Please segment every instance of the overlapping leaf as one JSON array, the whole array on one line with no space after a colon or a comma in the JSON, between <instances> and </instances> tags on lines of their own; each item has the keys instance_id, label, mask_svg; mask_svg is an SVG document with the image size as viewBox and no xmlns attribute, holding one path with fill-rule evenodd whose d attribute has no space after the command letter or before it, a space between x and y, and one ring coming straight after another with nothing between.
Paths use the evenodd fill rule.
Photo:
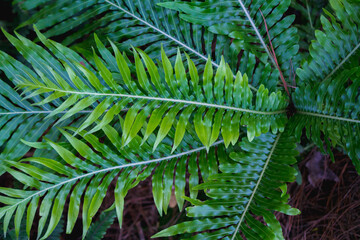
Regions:
<instances>
[{"instance_id":1,"label":"overlapping leaf","mask_svg":"<svg viewBox=\"0 0 360 240\"><path fill-rule=\"evenodd\" d=\"M89 132L95 132L111 122L123 109L127 109L122 136L123 145L127 145L140 131L147 122L147 127L143 137L143 143L155 130L157 137L153 149L164 139L173 126L176 130L173 145L173 151L177 148L187 131L188 123L194 124L197 135L201 142L208 148L218 139L221 132L226 145L235 144L238 140L241 125L247 126L247 133L250 140L257 136L270 130L275 133L282 130L287 119L284 112L287 105L286 98L279 92L269 94L268 90L261 86L254 96L248 85L247 75L242 75L238 72L234 80L232 71L223 59L214 75L210 59L206 65L202 77L200 77L193 61L187 55L188 74L179 51L174 66L162 50L161 70L142 50L134 50L134 64L130 63L125 53L121 54L116 46L112 44L115 56L107 52L112 61L116 63L117 67L114 71L108 69L101 58L94 51L93 60L94 70L62 55L63 59L59 59L59 68L55 69L50 66L43 66L51 75L51 79L34 65L36 76L30 75L21 75L17 77L20 87L33 96L48 94L46 98L37 104L41 105L57 101L61 103L50 115L56 114L65 110L68 111L59 119L59 123L82 111L86 111L92 105L96 106L88 117L77 130L80 131L94 125L97 120L101 119L100 123ZM65 54L67 48L50 41L53 47ZM99 48L103 45L96 37ZM48 41L39 33L44 42ZM175 126L175 119L179 120Z\"/></svg>"},{"instance_id":2,"label":"overlapping leaf","mask_svg":"<svg viewBox=\"0 0 360 240\"><path fill-rule=\"evenodd\" d=\"M306 133L307 137L312 139L320 148L324 152L331 153L331 148L340 145L351 158L358 172L360 172L360 103L360 68L356 67L350 70L343 70L338 75L336 81L329 79L312 87L298 88L293 96L294 103L298 111L297 113L290 121L291 128L295 131L295 135L300 138L303 129L306 128ZM323 148L327 145L327 149Z\"/></svg>"},{"instance_id":3,"label":"overlapping leaf","mask_svg":"<svg viewBox=\"0 0 360 240\"><path fill-rule=\"evenodd\" d=\"M278 75L272 72L270 65L262 66L255 70L256 61L254 54L244 53L241 63L237 57L242 49L228 37L215 34L205 29L201 25L191 24L179 18L177 12L158 6L163 0L150 1L106 0L80 0L74 1L70 0L58 1L44 0L46 1L14 1L25 11L35 11L36 13L19 27L34 24L48 37L61 35L66 37L62 44L69 45L81 41L76 46L88 50L94 43L92 38L84 37L96 32L101 40L110 39L122 50L129 50L130 46L141 47L153 59L160 58L161 54L160 48L162 44L170 59L175 58L177 48L188 53L193 60L196 66L203 68L207 60L207 56L211 55L213 67L218 67L220 63L222 54L235 73L241 64L240 70L252 77L252 84L256 89L262 84L273 91Z\"/></svg>"},{"instance_id":4,"label":"overlapping leaf","mask_svg":"<svg viewBox=\"0 0 360 240\"><path fill-rule=\"evenodd\" d=\"M360 52L360 17L358 13L360 12L360 5L359 1L343 0L331 0L330 4L335 13L335 16L325 10L326 15L321 16L322 30L315 30L316 41L311 44L309 51L311 56L308 61L303 64L301 69L297 69L297 74L303 84L310 84L323 81L330 79L336 80L338 74L344 70L359 66Z\"/></svg>"},{"instance_id":5,"label":"overlapping leaf","mask_svg":"<svg viewBox=\"0 0 360 240\"><path fill-rule=\"evenodd\" d=\"M159 5L182 12L181 18L192 23L203 25L211 32L215 34L224 35L234 39L234 46L238 52L245 50L243 63L244 61L249 66L258 68L253 72L265 76L269 73L275 75L274 82L269 80L267 87L271 88L273 83L277 84L279 79L278 64L287 80L293 78L292 69L297 67L297 62L298 58L295 58L299 48L298 43L299 38L297 34L297 29L290 26L294 20L294 16L290 15L285 17L282 16L287 10L291 2L290 0L278 0L265 3L261 0L252 1L248 0L220 1L222 0L207 0L205 1L176 1L159 4ZM252 56L255 60L255 55L262 63L256 65L252 65ZM271 42L275 52L276 58L272 55ZM264 18L266 19L267 27L264 22ZM271 43L268 41L270 36Z\"/></svg>"},{"instance_id":6,"label":"overlapping leaf","mask_svg":"<svg viewBox=\"0 0 360 240\"><path fill-rule=\"evenodd\" d=\"M205 191L209 198L205 201L186 198L195 206L187 208L187 216L197 219L175 225L158 233L153 237L162 237L183 234L186 239L242 239L242 235L249 239L283 239L281 227L274 215L273 210L291 215L299 214L298 210L290 207L287 203L289 196L286 192L286 183L294 181L297 171L289 165L296 163L295 157L297 154L295 140L286 132L277 136L268 133L256 138L250 143L246 138L238 145L240 149L231 153L230 158L222 152L217 152L220 164L220 173L210 176L208 181L193 188ZM260 221L264 219L265 225Z\"/></svg>"},{"instance_id":7,"label":"overlapping leaf","mask_svg":"<svg viewBox=\"0 0 360 240\"><path fill-rule=\"evenodd\" d=\"M67 197L69 196L66 230L67 234L72 231L82 206L83 236L85 236L93 218L99 209L108 190L115 179L114 195L115 199L114 205L121 226L124 203L124 199L128 191L150 175L155 168L153 179L154 199L160 213L167 210L172 190L175 181L175 194L179 207L182 208L186 185L185 176L187 169L190 174L189 183L191 187L199 183L199 170L203 179L216 172L218 168L214 147L218 145L218 151L224 151L223 141L215 142L209 153L205 153L205 148L191 138L181 144L182 151L171 155L171 147L168 143L160 144L155 152L151 152L151 146L147 143L140 146L141 140L138 136L128 147L123 147L117 129L106 125L103 129L107 139L104 143L97 137L84 131L78 132L84 142L71 135L77 128L67 128L71 131L60 130L72 147L66 148L59 144L47 139L45 143L28 143L34 147L55 149L60 157L59 161L40 157L25 158L20 162L7 161L1 166L16 179L33 190L1 188L0 202L5 205L0 210L0 216L3 220L5 233L12 215L14 216L15 231L18 235L21 221L26 216L26 229L29 236L38 208L40 218L38 224L38 237L45 239L49 236L59 222L63 212ZM197 191L192 189L190 195L196 198ZM149 143L155 141L155 136L150 136Z\"/></svg>"}]
</instances>

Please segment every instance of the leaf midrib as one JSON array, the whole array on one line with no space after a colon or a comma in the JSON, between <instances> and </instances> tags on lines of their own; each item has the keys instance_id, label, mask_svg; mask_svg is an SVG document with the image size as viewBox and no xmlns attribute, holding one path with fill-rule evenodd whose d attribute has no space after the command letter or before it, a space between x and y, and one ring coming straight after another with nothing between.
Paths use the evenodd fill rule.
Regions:
<instances>
[{"instance_id":1,"label":"leaf midrib","mask_svg":"<svg viewBox=\"0 0 360 240\"><path fill-rule=\"evenodd\" d=\"M317 117L332 119L340 121L343 121L356 123L360 123L360 120L348 118L341 117L329 115L317 113L310 112L304 111L298 111L296 112L303 115L307 115Z\"/></svg>"},{"instance_id":2,"label":"leaf midrib","mask_svg":"<svg viewBox=\"0 0 360 240\"><path fill-rule=\"evenodd\" d=\"M3 115L19 115L30 114L28 115L37 114L49 114L53 112L54 111L15 111L13 112L0 112L0 116ZM82 111L77 112L79 113L91 113L94 111L90 110L86 110ZM59 112L58 114L65 114L69 111L61 111L63 112Z\"/></svg>"},{"instance_id":3,"label":"leaf midrib","mask_svg":"<svg viewBox=\"0 0 360 240\"><path fill-rule=\"evenodd\" d=\"M8 208L7 210L11 209L28 200L32 198L37 195L39 195L46 192L50 190L66 184L86 177L98 174L103 172L107 172L120 169L131 167L144 165L148 165L152 163L156 163L172 159L179 158L185 155L187 155L204 150L207 148L204 146L202 147L201 147L184 152L178 154L172 155L166 157L155 159L145 161L126 164L112 167L108 168L102 169L69 179L65 181L41 190L27 197ZM214 147L224 142L224 140L220 140L211 145L211 147Z\"/></svg>"},{"instance_id":4,"label":"leaf midrib","mask_svg":"<svg viewBox=\"0 0 360 240\"><path fill-rule=\"evenodd\" d=\"M250 113L254 114L265 115L276 115L281 114L286 112L286 110L272 111L267 112L247 109L228 106L208 103L192 101L179 99L167 98L154 97L146 96L134 95L115 93L103 93L89 92L85 92L71 91L41 86L39 87L37 84L36 88L41 88L56 92L60 92L68 94L87 95L91 96L110 97L120 97L140 99L145 99L155 101L172 102L181 103L189 105L205 106L205 107L225 109L230 110Z\"/></svg>"},{"instance_id":5,"label":"leaf midrib","mask_svg":"<svg viewBox=\"0 0 360 240\"><path fill-rule=\"evenodd\" d=\"M182 46L188 50L192 52L204 60L207 61L207 57L206 57L187 45L175 38L158 28L148 22L137 16L126 10L119 5L115 4L112 2L108 0L105 0L107 3L115 7L134 18L139 21L143 23L156 31L162 34L168 38L174 41L178 44ZM212 61L212 65L218 68L219 66L218 64Z\"/></svg>"},{"instance_id":6,"label":"leaf midrib","mask_svg":"<svg viewBox=\"0 0 360 240\"><path fill-rule=\"evenodd\" d=\"M259 30L255 24L255 23L252 17L251 17L249 12L242 1L243 0L238 0L239 3L249 21L257 36L261 44L271 60L272 63L276 69L278 69L277 65L265 42L262 36L259 31Z\"/></svg>"},{"instance_id":7,"label":"leaf midrib","mask_svg":"<svg viewBox=\"0 0 360 240\"><path fill-rule=\"evenodd\" d=\"M360 47L360 41L349 54L334 68L332 72L331 72L326 76L322 82L328 79L338 71L348 60Z\"/></svg>"},{"instance_id":8,"label":"leaf midrib","mask_svg":"<svg viewBox=\"0 0 360 240\"><path fill-rule=\"evenodd\" d=\"M0 112L0 116L9 115L23 115L30 114L28 115L43 114L49 114L53 112L54 111L47 110L43 110L45 111L23 111L5 112ZM94 111L92 110L83 110L76 113L79 114L86 114L91 113ZM69 111L63 111L56 113L57 115L60 114L65 114ZM128 108L125 108L120 110L121 112L125 112L129 110ZM108 110L105 110L105 112L108 112Z\"/></svg>"},{"instance_id":9,"label":"leaf midrib","mask_svg":"<svg viewBox=\"0 0 360 240\"><path fill-rule=\"evenodd\" d=\"M281 133L279 133L274 143L267 159L264 166L262 171L257 182L253 191L245 208L243 212L232 237L231 240L234 240L238 232L242 222L250 206L258 188L261 182L265 172L273 154L276 147L281 136Z\"/></svg>"}]
</instances>

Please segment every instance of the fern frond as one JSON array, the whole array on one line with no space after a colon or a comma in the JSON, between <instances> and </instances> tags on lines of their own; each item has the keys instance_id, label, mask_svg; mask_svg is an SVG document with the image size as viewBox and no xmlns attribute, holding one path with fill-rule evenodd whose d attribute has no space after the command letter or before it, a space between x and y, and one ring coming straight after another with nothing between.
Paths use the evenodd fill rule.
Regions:
<instances>
[{"instance_id":1,"label":"fern frond","mask_svg":"<svg viewBox=\"0 0 360 240\"><path fill-rule=\"evenodd\" d=\"M360 114L360 81L359 66L349 70L344 70L339 73L336 80L330 79L318 84L304 88L297 88L293 96L294 103L298 111L296 115L289 121L290 125L299 140L303 129L306 128L306 133L307 137L312 139L315 144L324 152L331 153L331 147L341 146L350 157L358 172L360 172ZM323 147L327 145L327 150Z\"/></svg>"},{"instance_id":2,"label":"fern frond","mask_svg":"<svg viewBox=\"0 0 360 240\"><path fill-rule=\"evenodd\" d=\"M173 126L176 130L173 147L173 152L184 137L188 123L194 124L197 135L201 142L208 148L216 141L221 133L226 145L233 144L238 140L241 125L247 126L247 133L250 140L262 133L268 132L271 128L273 133L283 130L286 120L285 109L287 105L286 97L279 92L269 94L268 90L261 86L254 97L248 83L248 75L242 75L238 72L234 80L232 71L223 59L214 75L210 58L206 65L201 79L193 62L187 55L188 75L179 50L173 66L162 49L162 70L143 51L134 49L135 64L128 63L126 54L121 54L117 47L112 44L116 56L110 55L117 65L117 69L110 71L99 56L94 52L93 58L95 71L90 67L86 67L70 58L66 58L65 52L66 48L50 41L58 51L64 53L58 63L62 69L54 69L50 66L43 66L45 70L51 74L51 79L34 65L37 75L18 75L18 86L23 88L33 96L48 94L47 98L36 104L40 105L58 101L62 102L49 116L67 110L66 114L61 117L58 122L65 120L79 112L90 108L92 112L79 128L78 132L94 125L96 121L101 119L100 123L89 132L95 132L111 122L124 108L129 109L125 116L124 131L122 135L123 145L127 145L140 131L147 122L147 128L143 138L143 143L157 129L157 137L153 149L164 139ZM98 47L103 46L97 38ZM179 118L177 125L173 123ZM38 31L39 37L44 37ZM133 75L130 69L135 69ZM67 82L64 78L71 79ZM71 63L73 67L66 63ZM95 104L95 108L90 107Z\"/></svg>"},{"instance_id":3,"label":"fern frond","mask_svg":"<svg viewBox=\"0 0 360 240\"><path fill-rule=\"evenodd\" d=\"M324 11L326 15L321 16L322 30L316 30L315 34L316 40L311 45L309 50L311 58L302 65L302 68L297 70L297 74L303 84L312 84L330 79L336 80L337 74L343 70L350 69L355 66L359 66L360 48L360 18L358 13L360 12L360 4L358 1L338 0L331 0L330 4L335 13L335 16L325 10Z\"/></svg>"},{"instance_id":4,"label":"fern frond","mask_svg":"<svg viewBox=\"0 0 360 240\"><path fill-rule=\"evenodd\" d=\"M65 0L54 3L52 0L38 1L32 1L28 0L17 4L25 11L35 11L31 18L19 26L19 28L29 25L36 24L39 30L44 32L44 36L51 37L60 35L66 37L62 44L69 45L81 41L75 46L87 49L96 44L92 38L83 38L83 36L95 33L103 39L100 40L105 40L105 36L117 44L121 51L125 50L129 50L131 46L142 48L152 59L160 58L161 54L160 48L162 44L166 50L166 54L171 58L175 58L177 47L188 53L193 60L195 64L203 67L207 60L208 56L212 57L212 63L214 67L219 67L222 54L235 72L238 62L235 56L240 52L232 53L232 49L234 48L231 39L216 35L204 29L200 25L190 24L184 21L178 17L178 13L158 6L163 0L130 1L124 0L93 0L81 1ZM262 83L266 83L270 75L266 77L262 76L258 73L254 81L255 86L254 91ZM212 49L213 45L217 47Z\"/></svg>"},{"instance_id":5,"label":"fern frond","mask_svg":"<svg viewBox=\"0 0 360 240\"><path fill-rule=\"evenodd\" d=\"M272 67L272 74L275 74L275 84L278 84L279 74L277 64L270 48L270 43L268 39L268 32L277 57L278 63L286 78L292 75L289 70L291 67L291 58L296 69L298 63L295 57L299 49L298 42L299 39L296 28L290 27L295 17L290 15L282 18L282 16L287 10L292 0L280 0L272 1L267 3L262 0L238 0L234 1L208 0L205 1L174 1L158 4L165 7L176 10L181 12L180 17L185 20L195 24L200 24L214 34L224 35L234 40L234 47L237 48L237 52L244 50L249 53L243 55L245 62L247 57L251 58L255 56L263 63L257 66L261 73L264 74L261 68L265 68ZM266 20L268 28L265 26L262 14ZM247 65L252 66L250 58ZM272 84L271 80L268 84ZM271 85L267 85L270 89ZM268 62L271 65L267 66Z\"/></svg>"},{"instance_id":6,"label":"fern frond","mask_svg":"<svg viewBox=\"0 0 360 240\"><path fill-rule=\"evenodd\" d=\"M167 209L169 202L174 179L176 184L175 193L179 207L182 208L186 182L185 177L187 165L190 173L190 186L199 182L199 171L204 180L217 171L218 167L215 155L215 146L218 151L224 151L223 141L214 143L208 154L200 143L190 138L181 144L183 151L171 154L171 145L167 143L160 144L156 152L150 152L151 147L147 142L140 146L141 140L139 136L126 147L121 147L122 143L117 130L110 126L105 126L103 130L108 140L106 144L100 142L99 138L84 131L78 132L84 142L73 136L68 131L60 130L70 143L73 150L65 148L59 144L47 139L46 144L57 152L60 157L59 161L38 157L25 158L21 162L5 161L2 167L17 180L33 190L26 190L1 188L0 202L5 205L0 210L0 218L4 217L4 229L7 229L11 217L15 214L15 227L18 227L26 209L27 211L27 233L29 233L35 217L36 209L39 209L38 237L43 236L39 239L46 239L56 226L60 219L68 196L69 196L69 204L66 229L67 234L71 232L78 217L81 201L82 205L83 236L85 236L92 220L100 207L110 185L116 178L116 184L114 192L116 212L121 226L124 203L124 199L128 191L150 175L155 168L152 183L155 190L154 199L160 214ZM192 190L191 196L196 197L196 191ZM149 142L155 141L155 136L150 137ZM67 128L73 133L77 128ZM42 234L47 222L46 232ZM32 146L40 146L37 142Z\"/></svg>"},{"instance_id":7,"label":"fern frond","mask_svg":"<svg viewBox=\"0 0 360 240\"><path fill-rule=\"evenodd\" d=\"M296 163L295 157L297 154L295 140L286 132L278 135L264 134L250 142L246 139L239 143L240 149L229 154L231 160L227 158L220 159L220 173L210 176L208 181L195 187L195 189L204 190L209 198L204 202L187 198L194 206L187 208L187 216L197 219L177 224L160 232L152 237L161 237L172 236L177 234L196 233L190 239L242 239L242 235L249 239L283 239L281 227L272 211L277 211L291 215L299 214L298 210L290 207L287 203L289 196L286 192L286 183L295 180L296 170L289 165ZM266 221L264 226L260 219Z\"/></svg>"}]
</instances>

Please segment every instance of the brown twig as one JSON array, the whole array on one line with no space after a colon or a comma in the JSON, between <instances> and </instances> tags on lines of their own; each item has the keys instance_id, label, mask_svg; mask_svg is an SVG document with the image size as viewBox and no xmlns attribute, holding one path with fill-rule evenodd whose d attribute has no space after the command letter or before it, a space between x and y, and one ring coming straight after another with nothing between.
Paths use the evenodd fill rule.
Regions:
<instances>
[{"instance_id":1,"label":"brown twig","mask_svg":"<svg viewBox=\"0 0 360 240\"><path fill-rule=\"evenodd\" d=\"M288 86L285 80L277 59L273 46L271 38L269 32L266 20L261 10L259 9L260 12L263 18L267 34L269 40L270 46L269 50L275 62L277 68L280 74L280 77L286 92L290 98L290 92L289 94Z\"/></svg>"}]
</instances>

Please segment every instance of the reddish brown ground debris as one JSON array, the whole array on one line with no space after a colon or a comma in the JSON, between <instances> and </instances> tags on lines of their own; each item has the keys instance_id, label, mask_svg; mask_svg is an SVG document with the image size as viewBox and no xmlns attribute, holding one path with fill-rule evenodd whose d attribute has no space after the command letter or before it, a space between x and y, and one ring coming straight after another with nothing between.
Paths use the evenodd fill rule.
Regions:
<instances>
[{"instance_id":1,"label":"reddish brown ground debris","mask_svg":"<svg viewBox=\"0 0 360 240\"><path fill-rule=\"evenodd\" d=\"M328 164L329 168L338 176L339 182L324 180L318 187L314 187L307 181L309 172L305 165L309 158L302 161L299 167L302 174L303 181L300 186L296 183L291 184L288 191L292 197L290 204L295 207L301 210L302 214L298 216L286 216L278 214L278 218L281 222L283 227L285 238L289 240L351 240L360 239L360 178L354 168L349 158L338 152L335 156L336 162Z\"/></svg>"}]
</instances>

